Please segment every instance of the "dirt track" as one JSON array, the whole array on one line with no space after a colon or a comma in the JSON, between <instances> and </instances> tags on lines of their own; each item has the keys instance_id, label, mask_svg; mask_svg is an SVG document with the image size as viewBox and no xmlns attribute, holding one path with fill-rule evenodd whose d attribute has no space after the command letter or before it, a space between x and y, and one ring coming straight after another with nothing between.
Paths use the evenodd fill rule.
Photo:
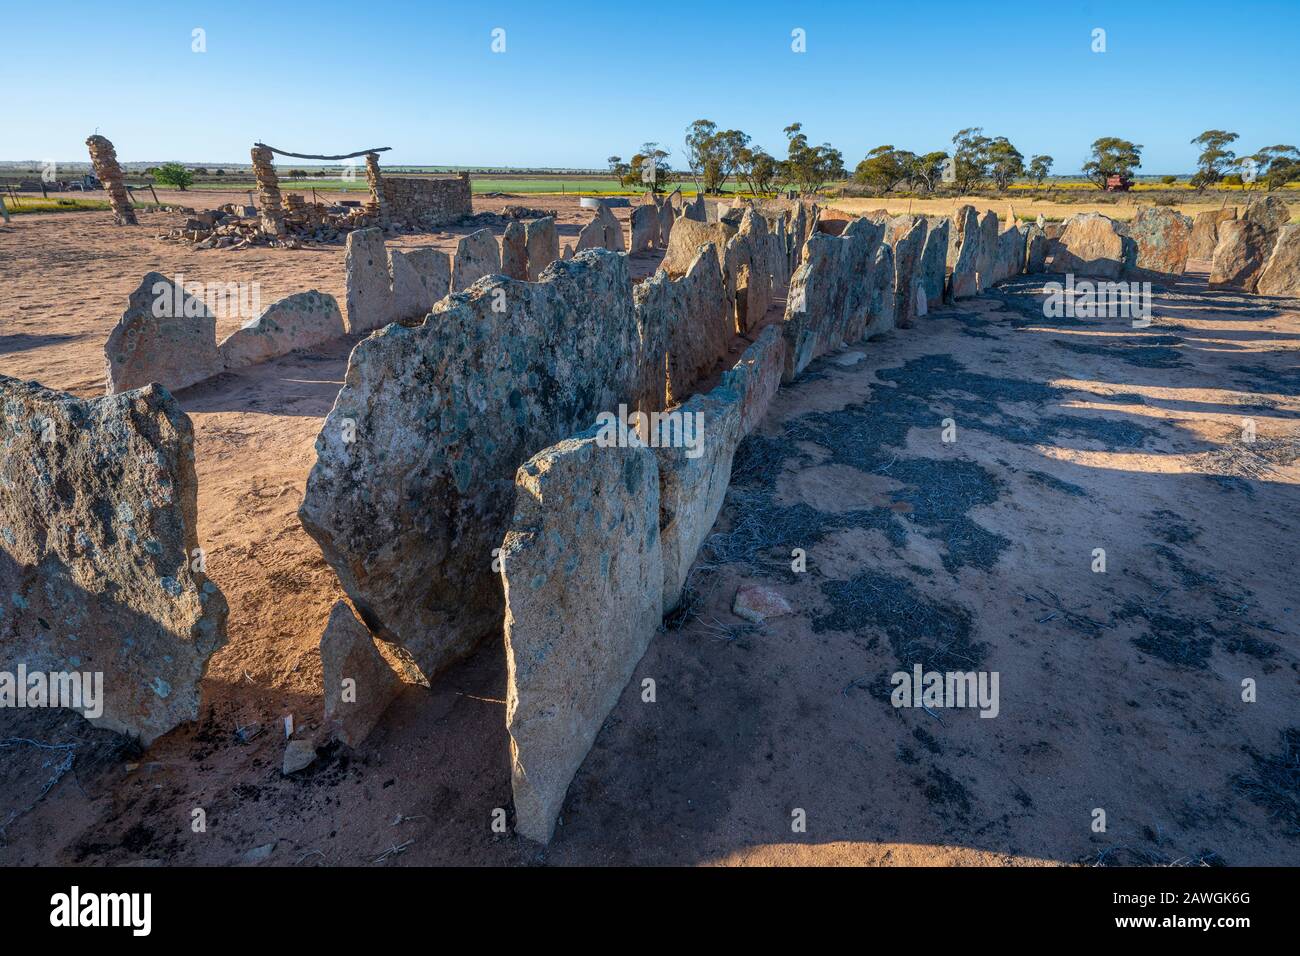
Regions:
<instances>
[{"instance_id":1,"label":"dirt track","mask_svg":"<svg viewBox=\"0 0 1300 956\"><path fill-rule=\"evenodd\" d=\"M572 785L557 837L548 851L490 831L492 809L510 806L502 650L494 643L428 690L410 689L359 753L328 752L305 775L281 778L282 716L318 720L321 688L316 642L339 587L296 520L316 433L342 378L349 343L283 359L179 394L198 432L201 540L231 607L230 644L212 661L201 722L171 733L142 756L121 754L113 737L50 714L18 728L0 713L0 733L77 743L75 769L35 800L56 769L47 752L13 749L0 774L0 823L33 804L7 826L0 863L234 863L267 844L271 865L364 864L405 843L381 865L448 863L987 863L1300 862L1300 796L1285 787L1286 731L1297 722L1296 565L1300 314L1298 303L1202 292L1203 278L1189 277L1157 295L1155 326L1135 331L1126 320L1044 320L1033 278L820 362L778 397L761 431L744 445L717 535L696 566L693 614L658 636ZM50 227L68 241L26 233L16 268L0 279L0 372L96 395L103 336L146 267L196 275L213 258L144 239L112 245L119 232L67 215ZM916 663L1000 672L1000 715L896 709L888 704L888 675ZM341 248L313 254L252 252L239 279L263 278L266 301L313 284L341 295ZM729 613L736 584L759 579L783 591L798 613L755 629ZM78 228L104 247L79 266L73 239ZM808 572L789 571L790 549L807 549ZM1241 702L1242 678L1258 682L1258 703ZM657 703L641 703L642 678L655 678ZM1255 420L1258 442L1240 443L1243 417ZM191 812L206 809L207 833L191 833ZM794 809L807 811L807 833L790 831ZM1107 832L1092 833L1093 809L1106 809ZM1095 548L1106 549L1106 573L1091 571ZM957 441L942 442L943 419L954 419ZM48 266L31 245L49 239Z\"/></svg>"}]
</instances>

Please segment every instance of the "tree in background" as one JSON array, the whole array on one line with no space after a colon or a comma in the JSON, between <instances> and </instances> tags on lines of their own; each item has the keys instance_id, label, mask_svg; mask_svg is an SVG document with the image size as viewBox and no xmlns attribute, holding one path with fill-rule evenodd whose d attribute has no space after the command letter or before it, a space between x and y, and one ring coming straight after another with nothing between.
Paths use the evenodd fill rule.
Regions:
<instances>
[{"instance_id":1,"label":"tree in background","mask_svg":"<svg viewBox=\"0 0 1300 956\"><path fill-rule=\"evenodd\" d=\"M915 154L905 150L899 150L891 145L882 145L872 149L854 170L853 180L870 188L878 194L887 193L909 178L909 170L912 162L916 159Z\"/></svg>"},{"instance_id":2,"label":"tree in background","mask_svg":"<svg viewBox=\"0 0 1300 956\"><path fill-rule=\"evenodd\" d=\"M1190 184L1199 193L1221 181L1228 170L1235 165L1236 153L1226 148L1239 138L1238 134L1220 130L1207 130L1189 142L1202 147L1202 151L1197 161L1198 165L1197 172L1190 178Z\"/></svg>"},{"instance_id":3,"label":"tree in background","mask_svg":"<svg viewBox=\"0 0 1300 956\"><path fill-rule=\"evenodd\" d=\"M982 135L983 131L980 126L961 130L951 138L954 145L952 170L956 187L959 193L969 193L983 180L989 178L989 167L988 148L992 141Z\"/></svg>"},{"instance_id":4,"label":"tree in background","mask_svg":"<svg viewBox=\"0 0 1300 956\"><path fill-rule=\"evenodd\" d=\"M1028 176L1040 187L1049 174L1055 160L1049 155L1035 155L1031 157L1027 172Z\"/></svg>"},{"instance_id":5,"label":"tree in background","mask_svg":"<svg viewBox=\"0 0 1300 956\"><path fill-rule=\"evenodd\" d=\"M701 119L694 122L687 128L686 143L688 167L696 181L697 186L707 193L720 193L737 167L737 154L748 145L751 137L738 130L719 130L713 121Z\"/></svg>"},{"instance_id":6,"label":"tree in background","mask_svg":"<svg viewBox=\"0 0 1300 956\"><path fill-rule=\"evenodd\" d=\"M624 162L620 156L614 155L607 158L607 164L611 174L615 180L621 184L628 175L630 168L630 164Z\"/></svg>"},{"instance_id":7,"label":"tree in background","mask_svg":"<svg viewBox=\"0 0 1300 956\"><path fill-rule=\"evenodd\" d=\"M1005 191L1016 178L1024 173L1024 156L1004 137L996 137L988 143L985 153L989 174L1000 191Z\"/></svg>"},{"instance_id":8,"label":"tree in background","mask_svg":"<svg viewBox=\"0 0 1300 956\"><path fill-rule=\"evenodd\" d=\"M743 180L754 195L763 195L772 191L778 170L778 161L760 147L749 148L746 144L737 151L736 177Z\"/></svg>"},{"instance_id":9,"label":"tree in background","mask_svg":"<svg viewBox=\"0 0 1300 956\"><path fill-rule=\"evenodd\" d=\"M810 147L806 134L802 133L802 124L796 122L785 128L788 141L788 158L780 163L780 175L784 181L797 187L801 193L815 193L828 182L843 178L845 174L842 153L827 143Z\"/></svg>"},{"instance_id":10,"label":"tree in background","mask_svg":"<svg viewBox=\"0 0 1300 956\"><path fill-rule=\"evenodd\" d=\"M1096 140L1091 146L1091 159L1084 163L1082 169L1084 175L1100 189L1105 189L1108 177L1112 175L1118 175L1126 178L1130 177L1133 171L1141 166L1141 154L1142 146L1116 137L1103 137Z\"/></svg>"},{"instance_id":11,"label":"tree in background","mask_svg":"<svg viewBox=\"0 0 1300 956\"><path fill-rule=\"evenodd\" d=\"M1300 150L1291 145L1276 145L1265 147L1246 159L1255 161L1256 181L1263 183L1267 192L1282 187L1290 182L1300 180Z\"/></svg>"},{"instance_id":12,"label":"tree in background","mask_svg":"<svg viewBox=\"0 0 1300 956\"><path fill-rule=\"evenodd\" d=\"M908 182L913 189L928 192L934 191L941 182L944 168L946 163L949 159L949 154L945 151L933 151L926 154L913 157L908 166Z\"/></svg>"},{"instance_id":13,"label":"tree in background","mask_svg":"<svg viewBox=\"0 0 1300 956\"><path fill-rule=\"evenodd\" d=\"M164 164L156 169L153 174L155 180L159 185L172 186L184 192L187 187L193 183L194 178L190 171L181 164L172 162Z\"/></svg>"},{"instance_id":14,"label":"tree in background","mask_svg":"<svg viewBox=\"0 0 1300 956\"><path fill-rule=\"evenodd\" d=\"M630 164L625 164L628 168L621 180L623 185L631 187L642 187L653 193L660 193L672 178L672 171L667 159L669 152L659 148L657 143L649 142L643 144L640 151L632 157Z\"/></svg>"}]
</instances>

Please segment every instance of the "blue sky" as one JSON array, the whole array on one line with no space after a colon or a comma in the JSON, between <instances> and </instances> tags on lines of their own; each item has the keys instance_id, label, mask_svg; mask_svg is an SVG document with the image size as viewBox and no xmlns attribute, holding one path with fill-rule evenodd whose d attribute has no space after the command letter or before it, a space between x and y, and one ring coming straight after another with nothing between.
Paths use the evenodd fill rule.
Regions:
<instances>
[{"instance_id":1,"label":"blue sky","mask_svg":"<svg viewBox=\"0 0 1300 956\"><path fill-rule=\"evenodd\" d=\"M355 2L97 3L69 0L52 11L38 4L16 3L5 15L7 41L0 62L0 79L10 92L0 131L0 159L85 160L84 139L97 129L114 141L124 161L245 162L256 139L297 152L335 153L388 144L387 163L601 168L611 153L627 158L645 140L658 140L682 168L683 130L698 117L745 130L773 154L784 154L783 126L799 120L812 141L836 145L850 168L882 142L920 152L946 147L954 131L971 125L1008 138L1025 154L1050 153L1059 173L1076 172L1096 137L1115 134L1145 145L1143 174L1191 171L1197 151L1187 142L1208 127L1239 132L1239 154L1275 143L1300 144L1300 2L1056 2L991 5L971 2L683 3ZM207 53L191 52L193 29L206 30ZM791 30L806 30L806 53L792 52ZM1093 29L1106 30L1106 53L1091 52ZM491 52L494 28L505 29L505 53Z\"/></svg>"}]
</instances>

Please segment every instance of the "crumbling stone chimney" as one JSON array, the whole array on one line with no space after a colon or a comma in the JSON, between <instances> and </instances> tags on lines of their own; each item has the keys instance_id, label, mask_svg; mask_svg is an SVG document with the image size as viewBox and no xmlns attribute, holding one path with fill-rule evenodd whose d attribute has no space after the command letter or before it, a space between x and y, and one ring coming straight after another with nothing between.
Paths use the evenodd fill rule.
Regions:
<instances>
[{"instance_id":1,"label":"crumbling stone chimney","mask_svg":"<svg viewBox=\"0 0 1300 956\"><path fill-rule=\"evenodd\" d=\"M117 160L114 146L106 137L96 134L87 139L86 144L89 149L91 159L95 174L107 192L114 215L115 223L119 225L137 225L137 220L123 178L123 172Z\"/></svg>"},{"instance_id":2,"label":"crumbling stone chimney","mask_svg":"<svg viewBox=\"0 0 1300 956\"><path fill-rule=\"evenodd\" d=\"M383 192L383 182L379 164L379 155L374 152L368 152L366 156L366 172L371 194L368 212L377 217L378 224L384 225L387 221L387 210Z\"/></svg>"},{"instance_id":3,"label":"crumbling stone chimney","mask_svg":"<svg viewBox=\"0 0 1300 956\"><path fill-rule=\"evenodd\" d=\"M258 190L258 207L262 230L268 235L277 237L284 236L286 232L281 196L271 150L264 146L256 146L251 150L252 166Z\"/></svg>"}]
</instances>

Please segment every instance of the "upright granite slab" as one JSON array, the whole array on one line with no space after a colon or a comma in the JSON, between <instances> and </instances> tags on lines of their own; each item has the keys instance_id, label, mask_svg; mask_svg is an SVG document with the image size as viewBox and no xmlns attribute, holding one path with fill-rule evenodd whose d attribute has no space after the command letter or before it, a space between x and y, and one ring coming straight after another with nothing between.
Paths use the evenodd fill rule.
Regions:
<instances>
[{"instance_id":1,"label":"upright granite slab","mask_svg":"<svg viewBox=\"0 0 1300 956\"><path fill-rule=\"evenodd\" d=\"M895 262L895 291L900 299L896 321L898 326L904 328L910 327L917 316L919 265L926 237L927 223L924 217L916 217L910 224L896 231L897 237L893 243Z\"/></svg>"},{"instance_id":2,"label":"upright granite slab","mask_svg":"<svg viewBox=\"0 0 1300 956\"><path fill-rule=\"evenodd\" d=\"M202 300L187 293L175 282L156 272L149 272L129 298L126 311L111 332L105 345L106 391L110 395L157 383L171 390L181 389L219 374L225 367L216 343L216 321Z\"/></svg>"},{"instance_id":3,"label":"upright granite slab","mask_svg":"<svg viewBox=\"0 0 1300 956\"><path fill-rule=\"evenodd\" d=\"M638 326L644 340L662 341L667 355L666 378L663 382L663 366L650 362L647 371L659 377L659 402L649 407L659 408L680 402L693 393L699 380L708 375L725 356L734 331L722 276L713 246L707 243L699 251L687 274L675 280L662 270L633 288L633 297Z\"/></svg>"},{"instance_id":4,"label":"upright granite slab","mask_svg":"<svg viewBox=\"0 0 1300 956\"><path fill-rule=\"evenodd\" d=\"M206 577L197 534L197 483L191 422L164 388L154 385L89 401L0 375L0 625L0 670L26 669L27 673L102 675L102 714L86 714L93 724L139 738L146 746L179 724L198 718L201 681L211 654L225 643L227 604L218 587Z\"/></svg>"},{"instance_id":5,"label":"upright granite slab","mask_svg":"<svg viewBox=\"0 0 1300 956\"><path fill-rule=\"evenodd\" d=\"M980 230L979 219L974 207L964 206L959 209L954 228L962 235L955 241L956 257L953 265L949 293L953 299L962 299L972 297L978 294L977 267L980 255ZM954 243L950 242L950 256L953 255Z\"/></svg>"},{"instance_id":6,"label":"upright granite slab","mask_svg":"<svg viewBox=\"0 0 1300 956\"><path fill-rule=\"evenodd\" d=\"M658 227L657 232L657 245L661 248L667 248L676 218L676 214L670 197L657 202Z\"/></svg>"},{"instance_id":7,"label":"upright granite slab","mask_svg":"<svg viewBox=\"0 0 1300 956\"><path fill-rule=\"evenodd\" d=\"M528 267L526 237L526 228L522 222L514 220L507 225L501 241L501 274L520 281L528 281Z\"/></svg>"},{"instance_id":8,"label":"upright granite slab","mask_svg":"<svg viewBox=\"0 0 1300 956\"><path fill-rule=\"evenodd\" d=\"M981 292L996 283L996 264L998 255L1000 230L997 215L992 210L988 210L978 219L979 230L978 249L975 269L978 288Z\"/></svg>"},{"instance_id":9,"label":"upright granite slab","mask_svg":"<svg viewBox=\"0 0 1300 956\"><path fill-rule=\"evenodd\" d=\"M452 290L456 292L464 291L480 278L501 273L500 250L497 241L489 229L485 228L459 239L452 268Z\"/></svg>"},{"instance_id":10,"label":"upright granite slab","mask_svg":"<svg viewBox=\"0 0 1300 956\"><path fill-rule=\"evenodd\" d=\"M560 257L558 235L554 217L549 216L530 221L525 228L525 238L528 269L528 281L537 281L544 269Z\"/></svg>"},{"instance_id":11,"label":"upright granite slab","mask_svg":"<svg viewBox=\"0 0 1300 956\"><path fill-rule=\"evenodd\" d=\"M1141 208L1133 221L1130 232L1137 245L1136 267L1140 270L1162 274L1183 275L1190 252L1190 243L1193 226L1191 218L1166 207L1151 206Z\"/></svg>"},{"instance_id":12,"label":"upright granite slab","mask_svg":"<svg viewBox=\"0 0 1300 956\"><path fill-rule=\"evenodd\" d=\"M1221 209L1201 212L1195 216L1189 241L1188 259L1205 260L1211 259L1218 241L1218 231L1220 223L1238 218L1235 206Z\"/></svg>"},{"instance_id":13,"label":"upright granite slab","mask_svg":"<svg viewBox=\"0 0 1300 956\"><path fill-rule=\"evenodd\" d=\"M863 332L862 338L866 339L889 331L895 328L898 305L898 298L894 290L894 279L895 271L892 246L882 242L876 253L872 271L868 280L867 290L869 323Z\"/></svg>"},{"instance_id":14,"label":"upright granite slab","mask_svg":"<svg viewBox=\"0 0 1300 956\"><path fill-rule=\"evenodd\" d=\"M743 435L743 405L740 391L732 385L723 384L706 393L694 395L674 411L683 421L700 423L696 447L689 448L663 443L653 449L658 463L659 493L659 525L662 548L662 613L668 613L679 604L687 576L701 546L714 525L727 491L735 451ZM766 339L768 344L779 339Z\"/></svg>"},{"instance_id":15,"label":"upright granite slab","mask_svg":"<svg viewBox=\"0 0 1300 956\"><path fill-rule=\"evenodd\" d=\"M727 242L724 253L724 274L727 280L728 296L734 304L734 328L745 335L762 323L773 301L773 278L774 266L770 259L770 246L766 220L750 207L743 211L737 233Z\"/></svg>"},{"instance_id":16,"label":"upright granite slab","mask_svg":"<svg viewBox=\"0 0 1300 956\"><path fill-rule=\"evenodd\" d=\"M1044 228L1034 224L1029 227L1026 237L1026 253L1025 272L1032 275L1043 273L1046 269L1046 261L1049 245L1049 241Z\"/></svg>"},{"instance_id":17,"label":"upright granite slab","mask_svg":"<svg viewBox=\"0 0 1300 956\"><path fill-rule=\"evenodd\" d=\"M1126 244L1117 222L1099 213L1091 212L1073 216L1064 225L1064 229L1054 248L1054 255L1049 267L1049 272L1115 280L1121 276L1126 264Z\"/></svg>"},{"instance_id":18,"label":"upright granite slab","mask_svg":"<svg viewBox=\"0 0 1300 956\"><path fill-rule=\"evenodd\" d=\"M333 608L320 641L320 652L324 693L324 717L327 730L349 747L358 747L366 738L401 690L404 682L400 673L384 658L371 635L344 601L338 601Z\"/></svg>"},{"instance_id":19,"label":"upright granite slab","mask_svg":"<svg viewBox=\"0 0 1300 956\"><path fill-rule=\"evenodd\" d=\"M951 221L945 217L929 220L926 237L919 265L919 283L924 292L928 310L933 310L939 306L943 299L945 288L947 254L950 243Z\"/></svg>"},{"instance_id":20,"label":"upright granite slab","mask_svg":"<svg viewBox=\"0 0 1300 956\"><path fill-rule=\"evenodd\" d=\"M1012 223L998 238L998 245L994 268L994 283L1000 283L1023 272L1025 266L1027 230Z\"/></svg>"},{"instance_id":21,"label":"upright granite slab","mask_svg":"<svg viewBox=\"0 0 1300 956\"><path fill-rule=\"evenodd\" d=\"M511 740L512 787L518 835L542 843L550 841L568 787L650 643L662 618L663 566L659 537L658 471L654 454L646 447L600 447L592 429L539 452L518 470L514 512L501 548L507 671L506 718Z\"/></svg>"},{"instance_id":22,"label":"upright granite slab","mask_svg":"<svg viewBox=\"0 0 1300 956\"><path fill-rule=\"evenodd\" d=\"M1277 240L1259 275L1256 291L1262 295L1300 297L1300 224L1289 224L1282 227Z\"/></svg>"},{"instance_id":23,"label":"upright granite slab","mask_svg":"<svg viewBox=\"0 0 1300 956\"><path fill-rule=\"evenodd\" d=\"M389 250L389 270L392 277L392 291L394 320L407 322L420 319L427 314L434 304L448 294L450 286L450 259L446 253L432 248L419 248L408 251Z\"/></svg>"},{"instance_id":24,"label":"upright granite slab","mask_svg":"<svg viewBox=\"0 0 1300 956\"><path fill-rule=\"evenodd\" d=\"M388 253L385 246L382 230L376 226L350 232L345 242L345 276L347 328L350 333L365 333L385 326L398 319L394 303Z\"/></svg>"},{"instance_id":25,"label":"upright granite slab","mask_svg":"<svg viewBox=\"0 0 1300 956\"><path fill-rule=\"evenodd\" d=\"M699 247L707 243L713 243L717 251L719 270L726 270L724 258L726 245L739 229L728 223L709 224L689 219L679 219L675 224L665 256L659 267L675 277L684 275L694 261Z\"/></svg>"},{"instance_id":26,"label":"upright granite slab","mask_svg":"<svg viewBox=\"0 0 1300 956\"><path fill-rule=\"evenodd\" d=\"M343 336L345 332L342 314L334 297L316 290L311 290L289 296L271 305L258 317L227 337L218 347L225 368L233 370L261 363L297 350L321 344Z\"/></svg>"},{"instance_id":27,"label":"upright granite slab","mask_svg":"<svg viewBox=\"0 0 1300 956\"><path fill-rule=\"evenodd\" d=\"M1272 238L1266 228L1258 222L1244 218L1221 222L1218 229L1219 239L1212 258L1212 264L1208 282L1210 289L1231 288L1254 293L1265 263L1271 251Z\"/></svg>"},{"instance_id":28,"label":"upright granite slab","mask_svg":"<svg viewBox=\"0 0 1300 956\"><path fill-rule=\"evenodd\" d=\"M635 207L631 215L631 243L628 251L633 253L649 251L653 250L658 243L659 221L659 212L656 206L652 204L643 204Z\"/></svg>"},{"instance_id":29,"label":"upright granite slab","mask_svg":"<svg viewBox=\"0 0 1300 956\"><path fill-rule=\"evenodd\" d=\"M499 580L492 572L492 549L499 545L512 509L516 468L539 450L592 424L597 415L635 397L644 364L665 359L644 353L634 313L626 257L598 250L552 264L535 284L498 277L446 298L417 326L392 325L354 348L342 388L316 442L317 458L299 515L370 630L381 639L404 645L429 678L500 628L502 601Z\"/></svg>"}]
</instances>

